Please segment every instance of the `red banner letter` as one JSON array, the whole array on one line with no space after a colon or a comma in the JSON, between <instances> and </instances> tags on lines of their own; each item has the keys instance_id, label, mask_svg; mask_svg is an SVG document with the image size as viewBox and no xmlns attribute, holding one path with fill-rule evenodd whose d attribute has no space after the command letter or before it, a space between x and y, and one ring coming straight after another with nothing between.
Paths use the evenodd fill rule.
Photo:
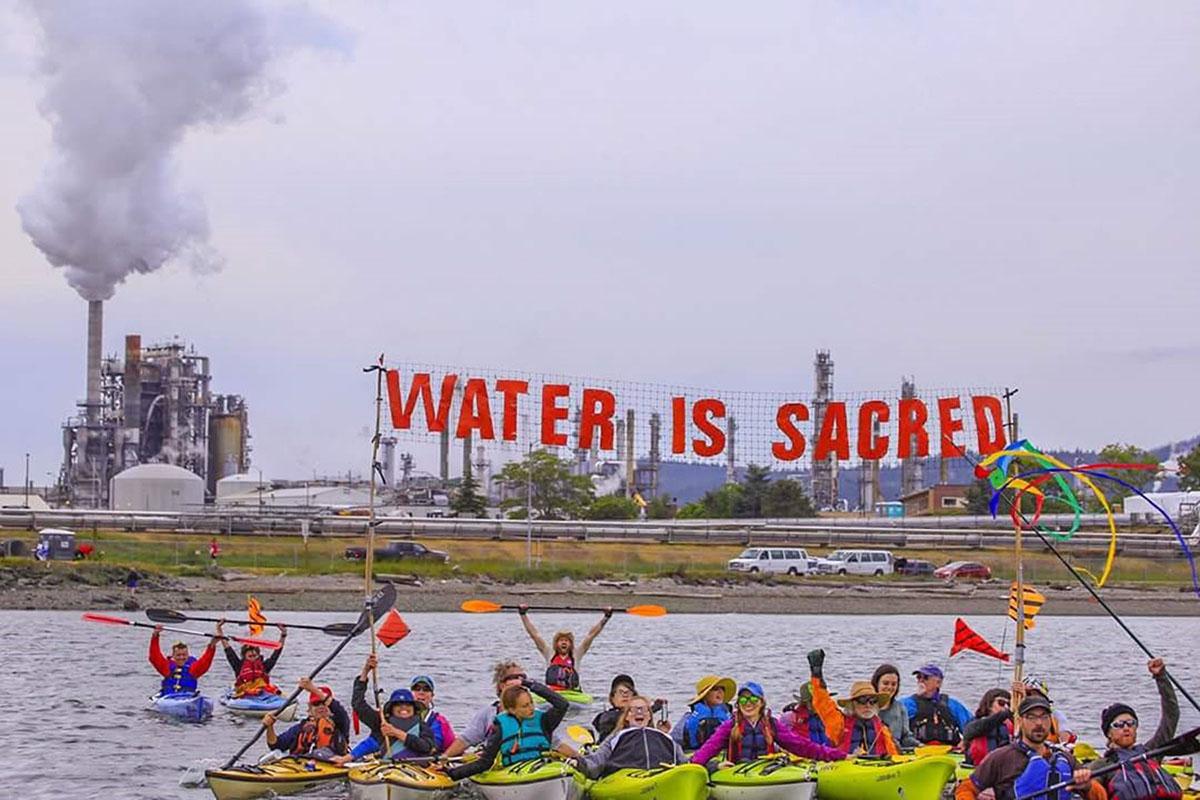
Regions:
<instances>
[{"instance_id":1,"label":"red banner letter","mask_svg":"<svg viewBox=\"0 0 1200 800\"><path fill-rule=\"evenodd\" d=\"M850 449L845 401L830 401L827 406L815 447L814 457L819 461L827 459L830 453L835 453L838 460L848 460L850 455Z\"/></svg>"},{"instance_id":2,"label":"red banner letter","mask_svg":"<svg viewBox=\"0 0 1200 800\"><path fill-rule=\"evenodd\" d=\"M549 446L565 446L568 442L568 435L557 432L556 427L557 421L568 419L570 409L556 405L557 399L569 397L570 391L569 385L563 384L546 384L542 386L541 417L541 444Z\"/></svg>"},{"instance_id":3,"label":"red banner letter","mask_svg":"<svg viewBox=\"0 0 1200 800\"><path fill-rule=\"evenodd\" d=\"M929 447L929 438L925 427L928 417L928 409L922 400L915 398L902 398L899 402L898 458L904 459L914 455L920 457L928 457ZM916 448L913 453L912 445L915 437Z\"/></svg>"},{"instance_id":4,"label":"red banner letter","mask_svg":"<svg viewBox=\"0 0 1200 800\"><path fill-rule=\"evenodd\" d=\"M874 431L876 421L882 426L890 420L890 409L887 403L878 400L866 401L860 406L858 418L857 445L858 458L865 460L880 460L886 456L889 444L889 436L882 435L875 439Z\"/></svg>"},{"instance_id":5,"label":"red banner letter","mask_svg":"<svg viewBox=\"0 0 1200 800\"><path fill-rule=\"evenodd\" d=\"M993 396L972 396L972 403L978 442L979 454L984 456L1005 448L1005 434L1002 421L1003 413L1000 399Z\"/></svg>"},{"instance_id":6,"label":"red banner letter","mask_svg":"<svg viewBox=\"0 0 1200 800\"><path fill-rule=\"evenodd\" d=\"M587 451L592 446L595 428L600 427L600 439L599 450L612 450L614 445L614 426L611 418L615 412L615 397L611 392L600 389L584 388L582 396L582 408L580 421L579 448Z\"/></svg>"},{"instance_id":7,"label":"red banner letter","mask_svg":"<svg viewBox=\"0 0 1200 800\"><path fill-rule=\"evenodd\" d=\"M672 410L672 426L671 453L676 454L681 454L685 452L686 441L686 401L684 397L673 397L671 402Z\"/></svg>"},{"instance_id":8,"label":"red banner letter","mask_svg":"<svg viewBox=\"0 0 1200 800\"><path fill-rule=\"evenodd\" d=\"M435 414L429 373L415 373L406 399L404 399L398 370L387 370L388 396L393 428L402 430L411 428L411 418L419 396L422 402L427 423L427 432L438 433L445 429L457 377L454 373L444 376L442 383L442 391Z\"/></svg>"},{"instance_id":9,"label":"red banner letter","mask_svg":"<svg viewBox=\"0 0 1200 800\"><path fill-rule=\"evenodd\" d=\"M483 378L470 378L465 383L456 436L460 439L466 439L474 429L479 432L479 438L483 440L494 440L494 430L487 385Z\"/></svg>"},{"instance_id":10,"label":"red banner letter","mask_svg":"<svg viewBox=\"0 0 1200 800\"><path fill-rule=\"evenodd\" d=\"M705 457L716 456L723 452L726 442L725 432L711 422L711 418L725 418L726 411L724 403L716 399L707 398L697 401L693 408L693 422L697 429L709 439L693 439L693 451L698 456Z\"/></svg>"},{"instance_id":11,"label":"red banner letter","mask_svg":"<svg viewBox=\"0 0 1200 800\"><path fill-rule=\"evenodd\" d=\"M962 457L962 451L954 440L954 435L963 430L964 425L961 418L954 417L954 413L960 409L960 401L958 397L946 397L938 399L939 426L941 441L941 458Z\"/></svg>"},{"instance_id":12,"label":"red banner letter","mask_svg":"<svg viewBox=\"0 0 1200 800\"><path fill-rule=\"evenodd\" d=\"M789 461L798 459L803 455L806 445L805 437L795 425L796 421L806 421L810 418L807 406L803 403L785 403L778 408L776 418L777 427L784 435L787 441L783 442L772 442L771 447L772 454L776 460Z\"/></svg>"},{"instance_id":13,"label":"red banner letter","mask_svg":"<svg viewBox=\"0 0 1200 800\"><path fill-rule=\"evenodd\" d=\"M517 437L518 405L518 395L528 393L528 381L499 379L496 383L496 389L503 397L502 438L506 441L516 441Z\"/></svg>"}]
</instances>

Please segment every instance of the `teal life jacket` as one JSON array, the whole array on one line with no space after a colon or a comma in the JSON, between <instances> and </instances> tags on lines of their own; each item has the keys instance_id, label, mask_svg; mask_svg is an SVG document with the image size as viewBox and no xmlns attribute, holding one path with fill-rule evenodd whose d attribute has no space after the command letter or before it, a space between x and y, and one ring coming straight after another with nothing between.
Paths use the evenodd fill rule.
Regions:
<instances>
[{"instance_id":1,"label":"teal life jacket","mask_svg":"<svg viewBox=\"0 0 1200 800\"><path fill-rule=\"evenodd\" d=\"M502 766L508 766L515 763L536 759L544 752L552 749L552 743L543 729L543 720L545 712L541 710L535 710L529 719L520 720L509 712L504 712L497 715L495 723L499 729L501 740L499 755Z\"/></svg>"}]
</instances>

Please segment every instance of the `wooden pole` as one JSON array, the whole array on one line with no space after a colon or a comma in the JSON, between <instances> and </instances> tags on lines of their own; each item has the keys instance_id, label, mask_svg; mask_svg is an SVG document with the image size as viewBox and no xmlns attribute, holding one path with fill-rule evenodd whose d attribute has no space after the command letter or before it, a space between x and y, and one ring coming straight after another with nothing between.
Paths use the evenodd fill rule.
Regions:
<instances>
[{"instance_id":1,"label":"wooden pole","mask_svg":"<svg viewBox=\"0 0 1200 800\"><path fill-rule=\"evenodd\" d=\"M1023 678L1023 670L1025 658L1025 619L1023 557L1023 522L1017 522L1014 526L1015 592L1015 598L1017 613L1013 667L1013 681L1020 684ZM1012 411L1011 400L1018 390L1006 388L1004 394L1006 420L1008 431L1009 449L1015 441L1016 433ZM1020 469L1015 459L1011 459L1006 475L1014 471L1014 467ZM1018 513L1017 519L1023 519Z\"/></svg>"},{"instance_id":2,"label":"wooden pole","mask_svg":"<svg viewBox=\"0 0 1200 800\"><path fill-rule=\"evenodd\" d=\"M376 519L375 508L376 502L378 453L381 437L382 399L383 378L385 373L384 364L384 356L380 354L377 365L366 369L376 373L376 390L374 432L371 452L367 537L365 557L364 596L369 600L372 590ZM379 714L381 724L386 721L383 715L377 665L372 670L372 692L376 710ZM370 638L370 652L373 657L377 655L374 614L368 605L368 619ZM388 753L391 749L390 737L384 734L384 752Z\"/></svg>"}]
</instances>

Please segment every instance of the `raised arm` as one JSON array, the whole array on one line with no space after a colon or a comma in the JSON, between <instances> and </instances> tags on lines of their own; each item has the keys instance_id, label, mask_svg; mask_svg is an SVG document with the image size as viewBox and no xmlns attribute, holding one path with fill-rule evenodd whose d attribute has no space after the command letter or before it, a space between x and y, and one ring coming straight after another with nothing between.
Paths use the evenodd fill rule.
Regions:
<instances>
[{"instance_id":1,"label":"raised arm","mask_svg":"<svg viewBox=\"0 0 1200 800\"><path fill-rule=\"evenodd\" d=\"M191 665L189 672L195 678L201 678L209 669L214 659L217 639L214 635L200 657Z\"/></svg>"},{"instance_id":2,"label":"raised arm","mask_svg":"<svg viewBox=\"0 0 1200 800\"><path fill-rule=\"evenodd\" d=\"M160 648L160 640L161 626L156 626L150 638L148 656L149 661L159 674L165 677L169 674L169 668L167 660Z\"/></svg>"},{"instance_id":3,"label":"raised arm","mask_svg":"<svg viewBox=\"0 0 1200 800\"><path fill-rule=\"evenodd\" d=\"M565 716L570 708L569 702L556 692L539 682L526 680L525 685L528 690L546 700L552 706L542 717L543 729L548 738Z\"/></svg>"},{"instance_id":4,"label":"raised arm","mask_svg":"<svg viewBox=\"0 0 1200 800\"><path fill-rule=\"evenodd\" d=\"M1149 662L1149 669L1155 681L1160 698L1161 715L1159 724L1154 734L1146 744L1147 749L1153 749L1161 746L1174 737L1180 716L1180 711L1176 693L1166 673L1165 664L1161 658L1156 658Z\"/></svg>"},{"instance_id":5,"label":"raised arm","mask_svg":"<svg viewBox=\"0 0 1200 800\"><path fill-rule=\"evenodd\" d=\"M282 624L279 624L278 627L280 631L279 641L280 647L273 652L270 656L265 659L264 664L264 670L269 674L272 672L283 651L287 635L286 627Z\"/></svg>"},{"instance_id":6,"label":"raised arm","mask_svg":"<svg viewBox=\"0 0 1200 800\"><path fill-rule=\"evenodd\" d=\"M528 610L526 604L521 604L518 608L521 621L526 632L529 636L544 659L548 660L552 657L552 652L540 635L533 623L529 620L527 612Z\"/></svg>"},{"instance_id":7,"label":"raised arm","mask_svg":"<svg viewBox=\"0 0 1200 800\"><path fill-rule=\"evenodd\" d=\"M613 612L612 607L606 607L603 615L599 621L587 632L575 654L576 667L589 650L593 642L603 629L612 616Z\"/></svg>"}]
</instances>

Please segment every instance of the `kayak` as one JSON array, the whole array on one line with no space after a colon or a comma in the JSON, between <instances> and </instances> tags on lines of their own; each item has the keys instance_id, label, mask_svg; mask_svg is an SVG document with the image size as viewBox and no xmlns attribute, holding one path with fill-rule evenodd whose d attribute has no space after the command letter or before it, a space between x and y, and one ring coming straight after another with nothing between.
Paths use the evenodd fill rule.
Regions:
<instances>
[{"instance_id":1,"label":"kayak","mask_svg":"<svg viewBox=\"0 0 1200 800\"><path fill-rule=\"evenodd\" d=\"M151 707L157 712L166 716L186 722L202 722L212 716L213 708L213 702L207 697L197 693L170 693L168 694L157 694L150 698Z\"/></svg>"},{"instance_id":2,"label":"kayak","mask_svg":"<svg viewBox=\"0 0 1200 800\"><path fill-rule=\"evenodd\" d=\"M810 800L817 791L815 762L797 759L787 754L771 755L715 771L710 778L712 789L711 795L714 800Z\"/></svg>"},{"instance_id":3,"label":"kayak","mask_svg":"<svg viewBox=\"0 0 1200 800\"><path fill-rule=\"evenodd\" d=\"M353 769L349 772L350 800L445 800L450 797L457 784L443 773L434 771L418 765L399 762L379 762Z\"/></svg>"},{"instance_id":4,"label":"kayak","mask_svg":"<svg viewBox=\"0 0 1200 800\"><path fill-rule=\"evenodd\" d=\"M594 782L587 796L593 800L702 800L708 796L708 772L703 766L696 764L683 764L646 770L638 769L621 769Z\"/></svg>"},{"instance_id":5,"label":"kayak","mask_svg":"<svg viewBox=\"0 0 1200 800\"><path fill-rule=\"evenodd\" d=\"M585 709L591 706L595 699L589 694L576 690L564 689L562 690L555 690L557 694L566 699L573 709ZM546 700L534 694L533 697L536 704L547 704Z\"/></svg>"},{"instance_id":6,"label":"kayak","mask_svg":"<svg viewBox=\"0 0 1200 800\"><path fill-rule=\"evenodd\" d=\"M955 758L944 755L918 757L904 756L893 758L858 758L820 764L817 773L817 794L821 800L894 800L900 796L908 800L939 800L945 786L954 776L957 765Z\"/></svg>"},{"instance_id":7,"label":"kayak","mask_svg":"<svg viewBox=\"0 0 1200 800\"><path fill-rule=\"evenodd\" d=\"M296 706L294 702L285 709L284 705L286 698L281 695L268 693L239 697L233 697L231 691L227 691L220 699L220 703L231 711L244 716L261 717L268 713L273 713L277 720L290 721L294 719L296 711Z\"/></svg>"},{"instance_id":8,"label":"kayak","mask_svg":"<svg viewBox=\"0 0 1200 800\"><path fill-rule=\"evenodd\" d=\"M569 766L561 759L542 757L486 771L469 778L474 788L488 800L581 800L587 780L583 775Z\"/></svg>"},{"instance_id":9,"label":"kayak","mask_svg":"<svg viewBox=\"0 0 1200 800\"><path fill-rule=\"evenodd\" d=\"M295 757L286 757L270 763L258 765L239 765L226 770L206 770L205 775L209 786L216 800L245 800L270 794L277 795L292 794L310 789L320 785L345 778L349 772L348 768L321 761Z\"/></svg>"}]
</instances>

